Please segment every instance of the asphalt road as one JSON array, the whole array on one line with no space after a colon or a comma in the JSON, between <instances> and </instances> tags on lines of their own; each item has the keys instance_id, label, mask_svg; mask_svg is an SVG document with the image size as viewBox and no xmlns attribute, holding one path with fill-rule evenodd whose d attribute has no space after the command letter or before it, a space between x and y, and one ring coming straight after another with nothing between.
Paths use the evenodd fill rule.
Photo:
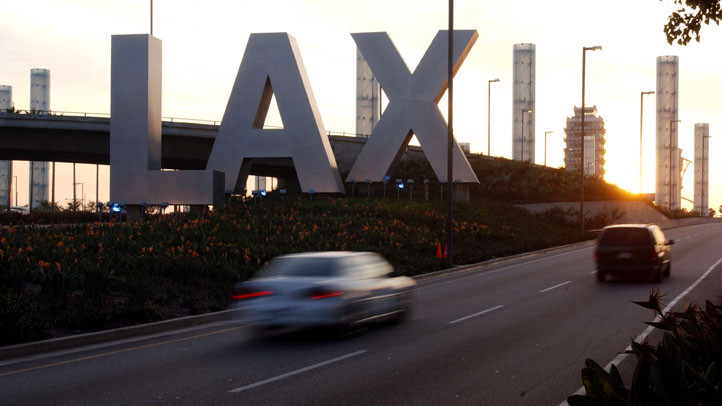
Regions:
<instances>
[{"instance_id":1,"label":"asphalt road","mask_svg":"<svg viewBox=\"0 0 722 406\"><path fill-rule=\"evenodd\" d=\"M667 302L678 299L675 309L682 309L685 302L713 299L722 293L722 224L715 223L668 230L665 235L678 241L672 248L672 276L659 285L641 281L612 280L600 285L595 280L591 244L518 259L483 268L420 281L416 312L402 325L373 327L342 340L311 333L274 336L258 339L243 321L224 322L161 336L0 363L0 403L10 405L220 404L327 405L371 404L408 405L460 404L487 405L557 405L581 387L580 371L587 357L605 366L646 329L643 322L652 320L652 312L632 304L631 300L645 300L652 288L659 288ZM680 296L706 272L707 276L681 298ZM629 370L633 356L621 362Z\"/></svg>"}]
</instances>

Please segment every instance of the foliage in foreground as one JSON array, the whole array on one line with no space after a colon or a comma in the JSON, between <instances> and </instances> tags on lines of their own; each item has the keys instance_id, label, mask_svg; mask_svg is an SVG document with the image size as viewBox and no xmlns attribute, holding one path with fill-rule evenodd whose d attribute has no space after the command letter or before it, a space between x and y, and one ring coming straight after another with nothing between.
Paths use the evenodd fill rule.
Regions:
<instances>
[{"instance_id":1,"label":"foliage in foreground","mask_svg":"<svg viewBox=\"0 0 722 406\"><path fill-rule=\"evenodd\" d=\"M722 405L722 299L719 306L707 300L704 309L690 304L684 312L663 313L658 293L653 290L648 301L636 303L646 308L653 309L658 316L657 321L646 323L664 331L663 339L655 346L645 343L632 342L632 348L637 361L630 388L626 388L618 371L613 365L609 373L592 360L588 359L582 373L582 378L587 395L574 395L568 398L569 406L624 405Z\"/></svg>"},{"instance_id":2,"label":"foliage in foreground","mask_svg":"<svg viewBox=\"0 0 722 406\"><path fill-rule=\"evenodd\" d=\"M0 229L0 343L26 341L66 332L83 331L225 309L233 282L247 279L270 258L285 253L328 250L377 251L390 260L399 274L413 275L441 269L444 263L435 257L437 244L444 241L445 207L439 203L390 199L265 200L255 204L251 201L235 204L228 210L204 213L157 216L146 222L37 227L13 226ZM455 204L455 263L464 264L574 242L579 238L575 227L558 218L534 215L500 201Z\"/></svg>"}]
</instances>

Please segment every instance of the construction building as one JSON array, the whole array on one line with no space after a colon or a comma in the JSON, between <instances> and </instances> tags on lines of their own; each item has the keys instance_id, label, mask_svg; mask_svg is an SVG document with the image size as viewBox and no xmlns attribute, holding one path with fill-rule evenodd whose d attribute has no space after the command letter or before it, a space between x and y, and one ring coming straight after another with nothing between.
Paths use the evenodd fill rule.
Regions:
<instances>
[{"instance_id":1,"label":"construction building","mask_svg":"<svg viewBox=\"0 0 722 406\"><path fill-rule=\"evenodd\" d=\"M604 120L598 113L596 106L586 106L584 110L584 174L587 176L595 176L603 178L605 173L604 168L605 161L604 157L605 153L605 135ZM565 166L568 171L579 171L581 162L582 108L574 106L574 117L567 117L565 132Z\"/></svg>"}]
</instances>

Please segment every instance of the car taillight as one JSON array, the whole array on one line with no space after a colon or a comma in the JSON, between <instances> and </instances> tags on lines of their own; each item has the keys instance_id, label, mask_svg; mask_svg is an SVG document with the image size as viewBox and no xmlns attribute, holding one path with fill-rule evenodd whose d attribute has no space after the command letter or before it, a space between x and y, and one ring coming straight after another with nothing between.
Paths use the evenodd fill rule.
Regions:
<instances>
[{"instance_id":1,"label":"car taillight","mask_svg":"<svg viewBox=\"0 0 722 406\"><path fill-rule=\"evenodd\" d=\"M232 300L242 300L260 297L265 296L272 295L274 292L270 290L261 290L246 288L235 288L232 292Z\"/></svg>"},{"instance_id":2,"label":"car taillight","mask_svg":"<svg viewBox=\"0 0 722 406\"><path fill-rule=\"evenodd\" d=\"M655 249L652 249L650 253L650 258L655 259L658 257L657 253Z\"/></svg>"},{"instance_id":3,"label":"car taillight","mask_svg":"<svg viewBox=\"0 0 722 406\"><path fill-rule=\"evenodd\" d=\"M598 249L595 249L594 254L594 259L598 259L599 257L599 253Z\"/></svg>"},{"instance_id":4,"label":"car taillight","mask_svg":"<svg viewBox=\"0 0 722 406\"><path fill-rule=\"evenodd\" d=\"M310 295L310 299L313 300L317 300L341 296L345 293L341 291L340 291L324 289L317 289L313 291L312 291Z\"/></svg>"}]
</instances>

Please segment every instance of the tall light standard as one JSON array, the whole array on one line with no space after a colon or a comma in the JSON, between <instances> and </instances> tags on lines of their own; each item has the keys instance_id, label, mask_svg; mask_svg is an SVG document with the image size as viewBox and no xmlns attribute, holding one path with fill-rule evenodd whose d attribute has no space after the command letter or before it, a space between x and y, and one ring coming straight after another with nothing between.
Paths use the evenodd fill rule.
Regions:
<instances>
[{"instance_id":1,"label":"tall light standard","mask_svg":"<svg viewBox=\"0 0 722 406\"><path fill-rule=\"evenodd\" d=\"M76 188L77 183L76 182L76 166L74 162L73 163L73 211L75 212L77 208Z\"/></svg>"},{"instance_id":2,"label":"tall light standard","mask_svg":"<svg viewBox=\"0 0 722 406\"><path fill-rule=\"evenodd\" d=\"M668 207L671 213L672 207L672 189L673 191L672 184L673 175L672 164L672 141L673 133L672 129L673 123L678 123L682 120L670 120L670 124L669 129L670 127L669 142L669 161L668 159L669 167L669 190Z\"/></svg>"},{"instance_id":3,"label":"tall light standard","mask_svg":"<svg viewBox=\"0 0 722 406\"><path fill-rule=\"evenodd\" d=\"M491 157L490 150L490 91L491 83L499 82L500 80L499 78L495 78L497 79L488 80L488 140L487 155Z\"/></svg>"},{"instance_id":4,"label":"tall light standard","mask_svg":"<svg viewBox=\"0 0 722 406\"><path fill-rule=\"evenodd\" d=\"M548 161L546 159L547 155L547 135L551 133L553 133L553 131L545 131L544 136L544 166L548 165L547 164L546 162Z\"/></svg>"},{"instance_id":5,"label":"tall light standard","mask_svg":"<svg viewBox=\"0 0 722 406\"><path fill-rule=\"evenodd\" d=\"M641 92L640 99L640 129L639 152L639 194L643 193L642 192L642 155L643 147L642 149L643 127L643 105L644 95L648 95L655 94L655 91L647 91L645 92Z\"/></svg>"},{"instance_id":6,"label":"tall light standard","mask_svg":"<svg viewBox=\"0 0 722 406\"><path fill-rule=\"evenodd\" d=\"M579 216L580 230L582 240L584 236L584 184L585 154L585 137L584 133L585 129L584 125L585 119L585 76L586 52L592 50L590 51L602 50L602 46L593 46L591 47L583 47L582 87L582 97L581 120L581 135L580 144L581 150L580 159L580 212Z\"/></svg>"},{"instance_id":7,"label":"tall light standard","mask_svg":"<svg viewBox=\"0 0 722 406\"><path fill-rule=\"evenodd\" d=\"M532 112L533 111L529 110L526 109L521 111L521 161L524 161L524 122L525 124L524 118L524 114L526 113L531 114Z\"/></svg>"},{"instance_id":8,"label":"tall light standard","mask_svg":"<svg viewBox=\"0 0 722 406\"><path fill-rule=\"evenodd\" d=\"M17 180L17 176L13 176L14 181L13 183L15 186L15 206L18 206L18 195Z\"/></svg>"},{"instance_id":9,"label":"tall light standard","mask_svg":"<svg viewBox=\"0 0 722 406\"><path fill-rule=\"evenodd\" d=\"M453 0L449 0L449 11L448 16L449 20L448 35L448 68L447 72L448 92L448 131L447 154L447 182L449 185L448 189L447 214L447 262L450 267L453 263L453 187L450 186L453 179L453 98L453 26L454 4Z\"/></svg>"}]
</instances>

